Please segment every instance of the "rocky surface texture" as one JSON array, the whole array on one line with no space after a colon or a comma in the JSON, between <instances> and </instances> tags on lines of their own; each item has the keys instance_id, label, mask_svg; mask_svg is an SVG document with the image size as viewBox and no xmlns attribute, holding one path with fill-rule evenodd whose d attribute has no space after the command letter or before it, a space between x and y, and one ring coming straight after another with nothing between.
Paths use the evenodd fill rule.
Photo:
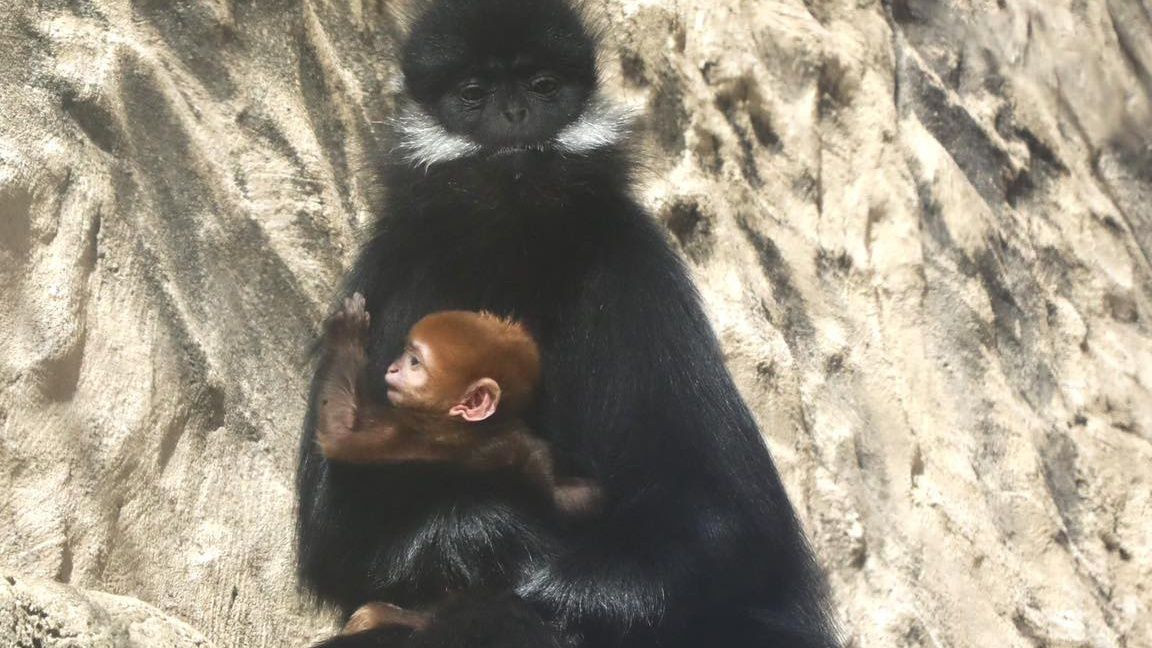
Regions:
<instances>
[{"instance_id":1,"label":"rocky surface texture","mask_svg":"<svg viewBox=\"0 0 1152 648\"><path fill-rule=\"evenodd\" d=\"M820 557L829 568L847 637L854 646L1152 646L1152 4L1144 0L608 0L588 4L605 29L604 68L614 94L646 110L647 172L642 194L691 263L746 398L752 403ZM395 2L359 0L0 0L0 570L136 597L190 623L219 647L296 647L330 628L331 620L297 593L292 570L292 482L308 369L307 349L375 204L374 165L397 78L389 58L401 27ZM199 635L121 598L11 579L0 585L0 635L13 628L15 645L208 645ZM162 625L163 639L134 639Z\"/></svg>"},{"instance_id":2,"label":"rocky surface texture","mask_svg":"<svg viewBox=\"0 0 1152 648\"><path fill-rule=\"evenodd\" d=\"M87 592L51 581L0 576L0 645L16 648L212 648L212 644L186 624L132 598L96 592Z\"/></svg>"}]
</instances>

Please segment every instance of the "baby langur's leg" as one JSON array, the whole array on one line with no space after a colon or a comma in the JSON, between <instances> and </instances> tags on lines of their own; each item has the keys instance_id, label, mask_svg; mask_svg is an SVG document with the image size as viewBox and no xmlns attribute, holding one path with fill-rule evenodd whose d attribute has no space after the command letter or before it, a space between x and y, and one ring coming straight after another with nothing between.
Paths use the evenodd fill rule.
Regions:
<instances>
[{"instance_id":1,"label":"baby langur's leg","mask_svg":"<svg viewBox=\"0 0 1152 648\"><path fill-rule=\"evenodd\" d=\"M342 629L342 634L353 634L379 628L400 626L410 628L416 631L425 629L429 623L431 617L430 613L409 610L392 604L381 602L371 602L363 605L353 613Z\"/></svg>"},{"instance_id":2,"label":"baby langur's leg","mask_svg":"<svg viewBox=\"0 0 1152 648\"><path fill-rule=\"evenodd\" d=\"M343 308L332 316L326 326L325 339L328 356L322 370L320 393L320 414L318 423L317 440L322 448L335 442L341 436L352 432L357 426L359 411L361 404L359 383L367 361L365 349L370 322L370 316L366 310L364 297L358 292L344 300Z\"/></svg>"}]
</instances>

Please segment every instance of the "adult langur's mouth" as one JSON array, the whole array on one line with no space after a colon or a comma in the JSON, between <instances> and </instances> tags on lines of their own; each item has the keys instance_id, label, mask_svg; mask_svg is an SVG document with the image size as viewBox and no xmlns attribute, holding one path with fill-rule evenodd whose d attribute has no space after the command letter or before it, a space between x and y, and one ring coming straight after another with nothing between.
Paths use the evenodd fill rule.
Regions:
<instances>
[{"instance_id":1,"label":"adult langur's mouth","mask_svg":"<svg viewBox=\"0 0 1152 648\"><path fill-rule=\"evenodd\" d=\"M497 157L526 152L543 152L551 148L547 142L544 143L508 145L496 148L489 153L490 157Z\"/></svg>"}]
</instances>

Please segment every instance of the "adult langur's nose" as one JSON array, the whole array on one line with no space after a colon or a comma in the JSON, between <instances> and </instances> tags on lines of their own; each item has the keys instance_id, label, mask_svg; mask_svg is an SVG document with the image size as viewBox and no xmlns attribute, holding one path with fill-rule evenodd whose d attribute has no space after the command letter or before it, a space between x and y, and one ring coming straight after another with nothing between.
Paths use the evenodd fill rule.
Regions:
<instances>
[{"instance_id":1,"label":"adult langur's nose","mask_svg":"<svg viewBox=\"0 0 1152 648\"><path fill-rule=\"evenodd\" d=\"M527 113L527 108L520 106L508 106L503 112L504 115L509 122L515 124L520 124L525 120Z\"/></svg>"}]
</instances>

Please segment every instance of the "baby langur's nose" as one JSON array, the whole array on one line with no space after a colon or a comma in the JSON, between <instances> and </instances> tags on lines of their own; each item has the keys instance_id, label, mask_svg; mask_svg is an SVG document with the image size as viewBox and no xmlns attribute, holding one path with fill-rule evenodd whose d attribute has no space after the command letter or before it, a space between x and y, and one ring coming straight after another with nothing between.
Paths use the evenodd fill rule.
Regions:
<instances>
[{"instance_id":1,"label":"baby langur's nose","mask_svg":"<svg viewBox=\"0 0 1152 648\"><path fill-rule=\"evenodd\" d=\"M400 369L400 365L399 362L394 362L388 367L387 372L388 374L394 373L398 373Z\"/></svg>"}]
</instances>

